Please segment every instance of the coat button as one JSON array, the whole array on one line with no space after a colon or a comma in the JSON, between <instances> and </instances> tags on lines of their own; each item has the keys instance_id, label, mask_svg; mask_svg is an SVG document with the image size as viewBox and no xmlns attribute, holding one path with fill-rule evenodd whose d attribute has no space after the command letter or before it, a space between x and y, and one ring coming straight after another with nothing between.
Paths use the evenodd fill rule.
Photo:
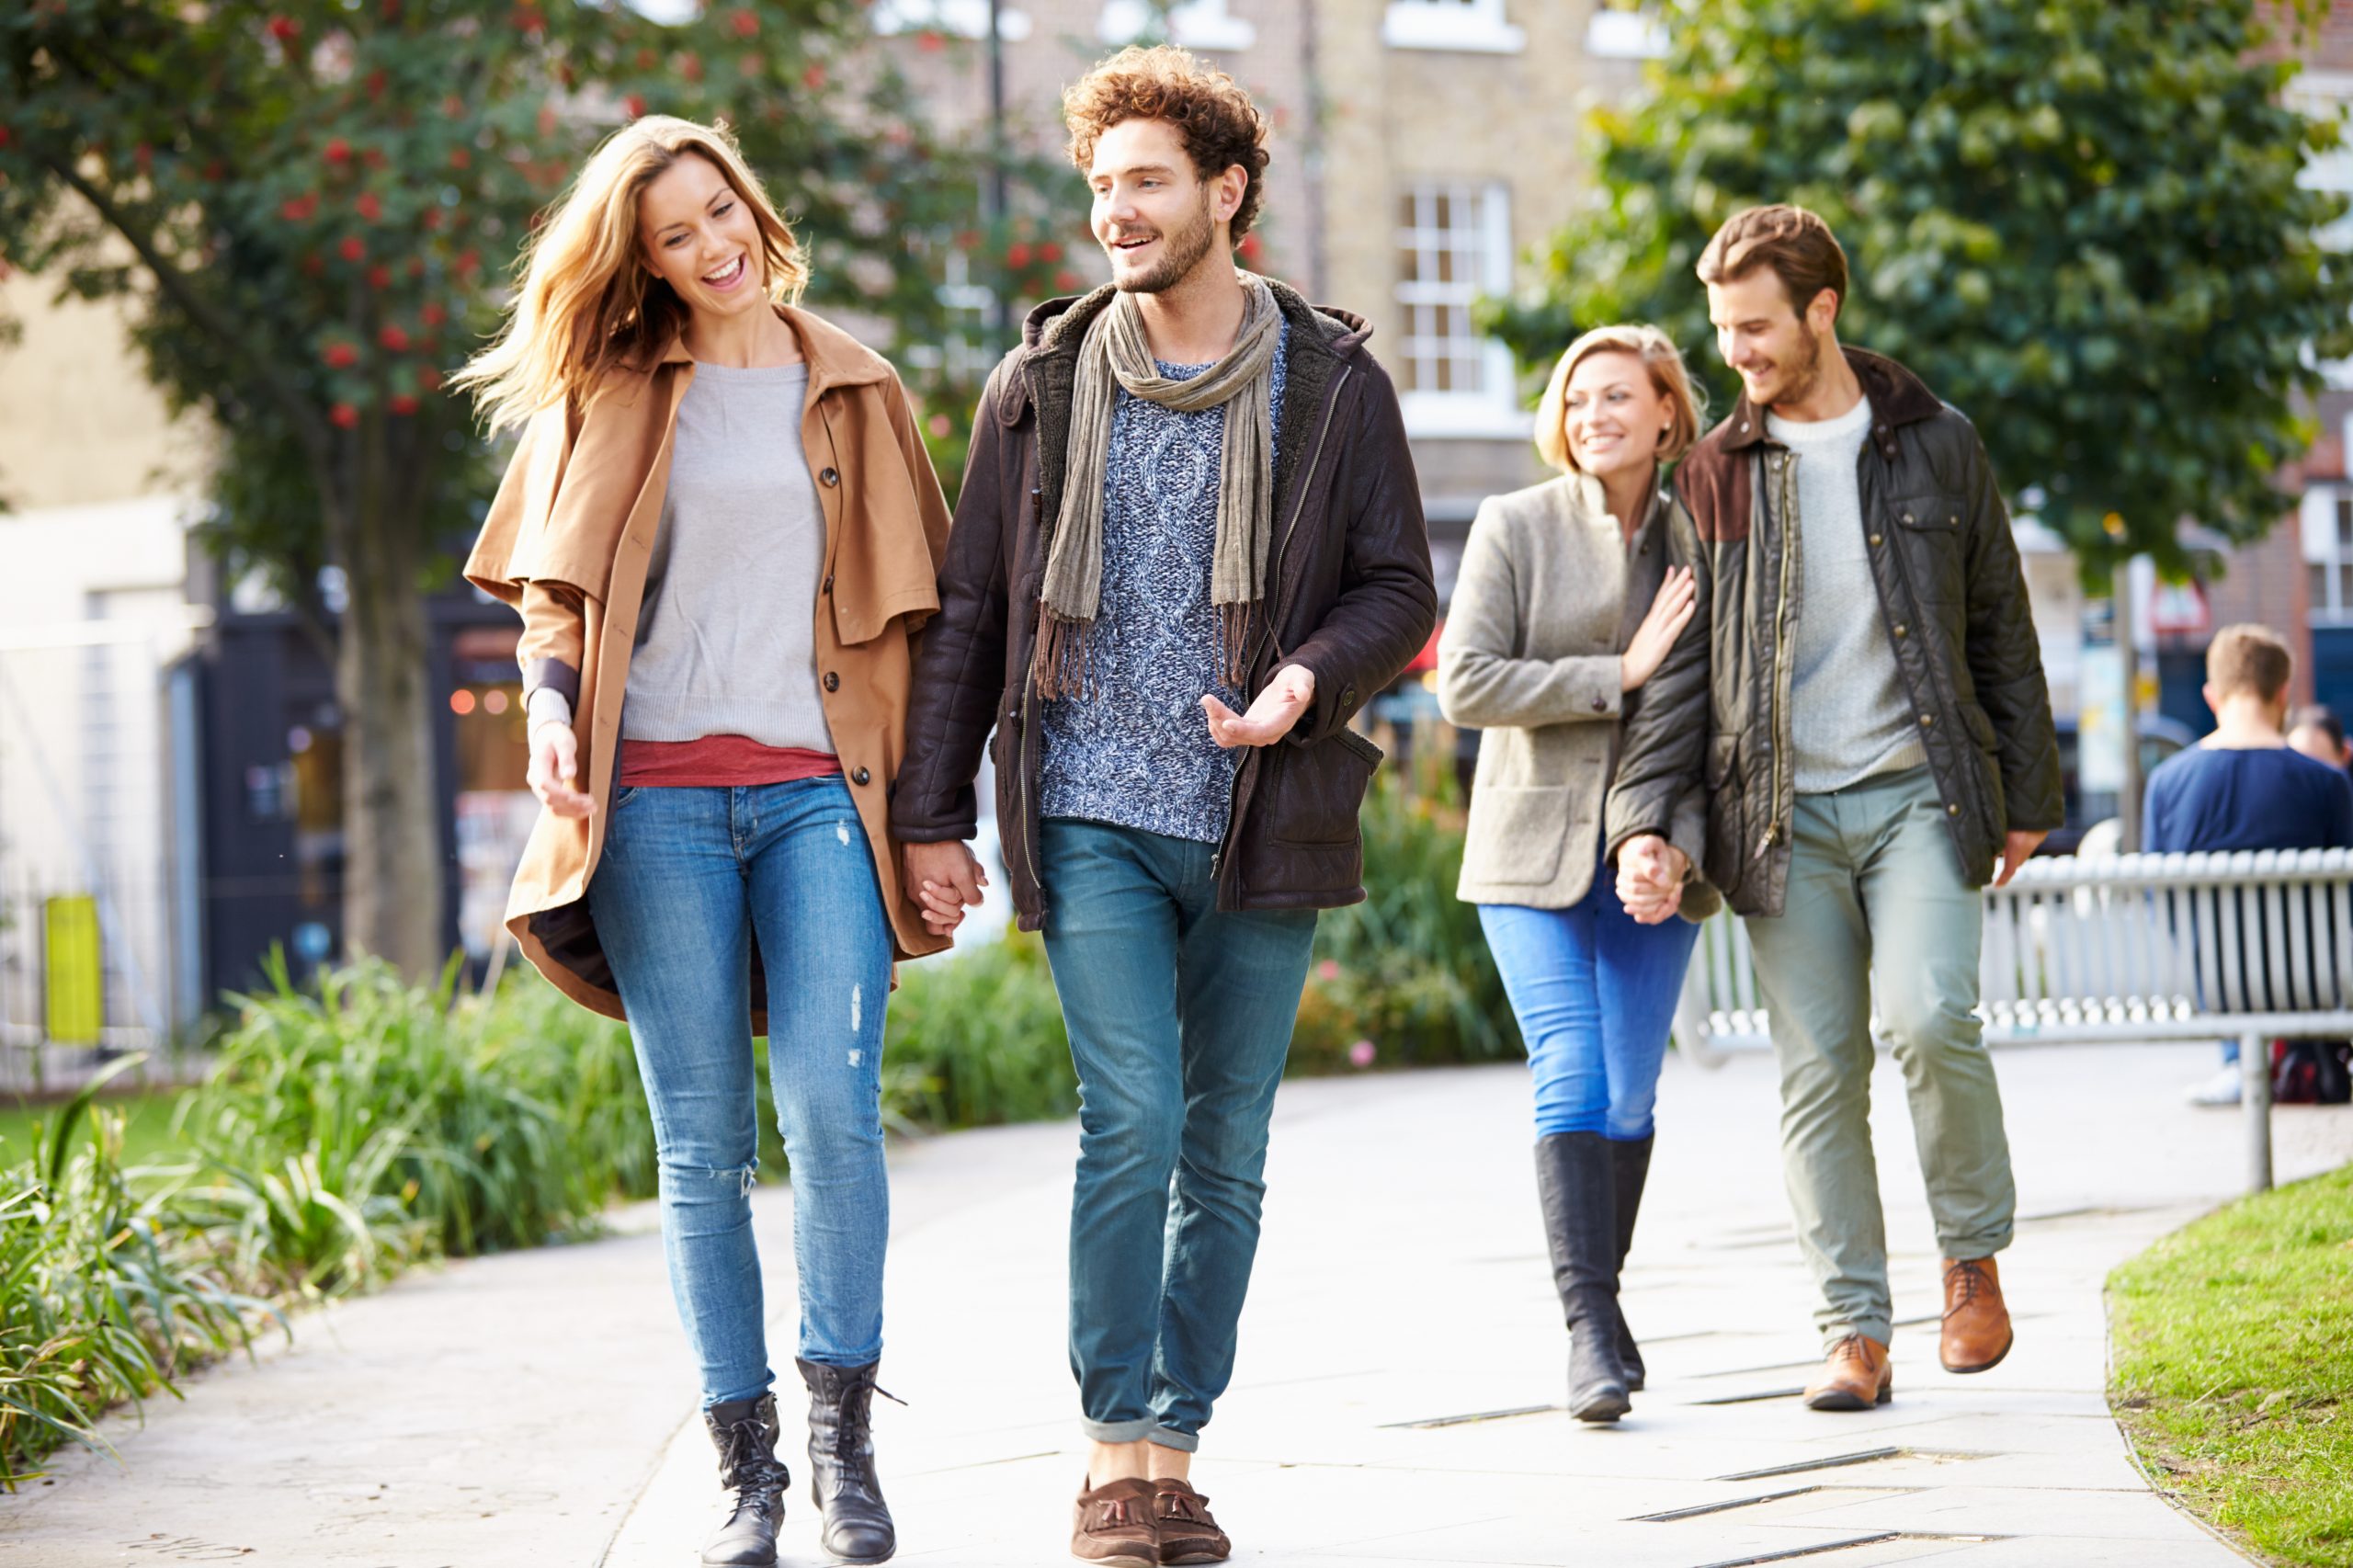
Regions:
<instances>
[{"instance_id":1,"label":"coat button","mask_svg":"<svg viewBox=\"0 0 2353 1568\"><path fill-rule=\"evenodd\" d=\"M837 691L839 687L839 677L836 672L828 672L824 676L823 683L824 689L830 693Z\"/></svg>"},{"instance_id":2,"label":"coat button","mask_svg":"<svg viewBox=\"0 0 2353 1568\"><path fill-rule=\"evenodd\" d=\"M1875 533L1869 536L1869 542L1871 546L1876 547L1881 545L1881 535Z\"/></svg>"},{"instance_id":3,"label":"coat button","mask_svg":"<svg viewBox=\"0 0 2353 1568\"><path fill-rule=\"evenodd\" d=\"M1357 692L1352 684L1344 687L1340 697L1340 707L1344 712L1352 711L1357 704Z\"/></svg>"},{"instance_id":4,"label":"coat button","mask_svg":"<svg viewBox=\"0 0 2353 1568\"><path fill-rule=\"evenodd\" d=\"M1607 711L1608 706L1606 698L1597 697L1593 700L1591 705L1594 711L1598 712Z\"/></svg>"},{"instance_id":5,"label":"coat button","mask_svg":"<svg viewBox=\"0 0 2353 1568\"><path fill-rule=\"evenodd\" d=\"M1893 630L1894 636L1899 639L1905 638L1908 634L1908 630L1906 625L1903 623L1897 623Z\"/></svg>"},{"instance_id":6,"label":"coat button","mask_svg":"<svg viewBox=\"0 0 2353 1568\"><path fill-rule=\"evenodd\" d=\"M1901 520L1907 525L1913 524L1915 520L1913 513L1906 512L1902 515Z\"/></svg>"},{"instance_id":7,"label":"coat button","mask_svg":"<svg viewBox=\"0 0 2353 1568\"><path fill-rule=\"evenodd\" d=\"M1935 716L1931 713L1924 713L1919 716L1919 722L1922 727L1929 727L1933 725Z\"/></svg>"},{"instance_id":8,"label":"coat button","mask_svg":"<svg viewBox=\"0 0 2353 1568\"><path fill-rule=\"evenodd\" d=\"M1961 811L1958 803L1948 803L1946 808L1948 815L1957 816Z\"/></svg>"},{"instance_id":9,"label":"coat button","mask_svg":"<svg viewBox=\"0 0 2353 1568\"><path fill-rule=\"evenodd\" d=\"M864 786L870 783L871 778L869 771L865 767L861 766L854 769L851 775L852 782L859 786Z\"/></svg>"},{"instance_id":10,"label":"coat button","mask_svg":"<svg viewBox=\"0 0 2353 1568\"><path fill-rule=\"evenodd\" d=\"M822 483L829 487L838 486L839 475L835 468L829 466L822 471L819 476Z\"/></svg>"}]
</instances>

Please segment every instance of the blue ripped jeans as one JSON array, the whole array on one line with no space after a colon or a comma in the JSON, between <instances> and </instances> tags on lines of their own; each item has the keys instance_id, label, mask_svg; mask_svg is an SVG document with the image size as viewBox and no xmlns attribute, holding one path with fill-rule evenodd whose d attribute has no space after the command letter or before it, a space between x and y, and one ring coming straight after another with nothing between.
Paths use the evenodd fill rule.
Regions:
<instances>
[{"instance_id":1,"label":"blue ripped jeans","mask_svg":"<svg viewBox=\"0 0 2353 1568\"><path fill-rule=\"evenodd\" d=\"M639 787L618 790L587 901L629 1018L656 1136L664 1245L674 1295L701 1375L703 1405L757 1397L770 1386L761 1278L751 1224L750 1190L757 1161L749 970L755 937L765 969L769 1017L768 1064L793 1186L795 1252L801 1312L798 1355L818 1364L856 1368L879 1359L888 1201L879 1078L892 949L871 855L847 784L834 777L754 787Z\"/></svg>"},{"instance_id":2,"label":"blue ripped jeans","mask_svg":"<svg viewBox=\"0 0 2353 1568\"><path fill-rule=\"evenodd\" d=\"M1593 1131L1619 1142L1652 1137L1657 1081L1698 926L1677 915L1658 926L1641 926L1625 911L1615 892L1615 870L1605 862L1585 899L1568 908L1544 909L1506 904L1480 904L1480 918L1528 1050L1534 1086L1537 1136Z\"/></svg>"}]
</instances>

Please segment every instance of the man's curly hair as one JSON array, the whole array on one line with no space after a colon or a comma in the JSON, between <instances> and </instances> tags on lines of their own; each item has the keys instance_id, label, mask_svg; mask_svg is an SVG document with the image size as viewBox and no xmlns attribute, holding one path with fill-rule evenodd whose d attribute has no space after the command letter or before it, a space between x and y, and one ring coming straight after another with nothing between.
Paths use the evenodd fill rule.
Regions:
<instances>
[{"instance_id":1,"label":"man's curly hair","mask_svg":"<svg viewBox=\"0 0 2353 1568\"><path fill-rule=\"evenodd\" d=\"M1098 138L1113 126L1131 119L1162 119L1175 125L1199 177L1207 180L1237 165L1247 172L1247 184L1230 227L1237 240L1250 230L1262 202L1268 129L1266 117L1227 73L1201 63L1188 51L1175 46L1130 46L1100 63L1064 92L1063 108L1070 132L1068 150L1073 165L1083 173L1090 170Z\"/></svg>"}]
</instances>

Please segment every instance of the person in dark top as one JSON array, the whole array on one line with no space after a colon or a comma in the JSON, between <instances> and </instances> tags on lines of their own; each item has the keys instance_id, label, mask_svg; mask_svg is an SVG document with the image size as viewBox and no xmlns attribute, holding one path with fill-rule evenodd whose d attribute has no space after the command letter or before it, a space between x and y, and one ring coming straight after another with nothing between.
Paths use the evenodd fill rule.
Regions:
<instances>
[{"instance_id":1,"label":"person in dark top","mask_svg":"<svg viewBox=\"0 0 2353 1568\"><path fill-rule=\"evenodd\" d=\"M2283 641L2265 626L2244 624L2222 628L2208 649L2204 699L2216 716L2217 729L2201 743L2165 761L2148 778L2143 816L2143 848L2150 853L2353 847L2353 781L2343 769L2313 759L2290 746L2286 731L2292 655ZM2241 1082L2235 1042L2226 1042L2223 1069L2189 1091L2193 1102L2209 1105L2236 1104Z\"/></svg>"},{"instance_id":2,"label":"person in dark top","mask_svg":"<svg viewBox=\"0 0 2353 1568\"><path fill-rule=\"evenodd\" d=\"M2324 704L2312 704L2297 710L2290 721L2287 734L2289 745L2299 753L2341 770L2353 764L2353 745L2348 745L2343 722L2332 709Z\"/></svg>"}]
</instances>

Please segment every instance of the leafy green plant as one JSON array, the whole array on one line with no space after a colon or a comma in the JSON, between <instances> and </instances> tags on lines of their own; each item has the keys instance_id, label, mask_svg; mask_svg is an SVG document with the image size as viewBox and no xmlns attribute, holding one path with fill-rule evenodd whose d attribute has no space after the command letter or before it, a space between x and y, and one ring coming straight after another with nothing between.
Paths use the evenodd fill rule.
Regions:
<instances>
[{"instance_id":1,"label":"leafy green plant","mask_svg":"<svg viewBox=\"0 0 2353 1568\"><path fill-rule=\"evenodd\" d=\"M52 1118L39 1124L35 1150L0 1172L0 1487L12 1488L37 1473L40 1457L65 1441L102 1448L94 1419L112 1404L165 1390L182 1366L250 1343L250 1321L268 1307L229 1283L199 1210L182 1206L176 1182L152 1180L121 1165L122 1117L93 1103L103 1083L139 1060L129 1057L98 1075Z\"/></svg>"}]
</instances>

